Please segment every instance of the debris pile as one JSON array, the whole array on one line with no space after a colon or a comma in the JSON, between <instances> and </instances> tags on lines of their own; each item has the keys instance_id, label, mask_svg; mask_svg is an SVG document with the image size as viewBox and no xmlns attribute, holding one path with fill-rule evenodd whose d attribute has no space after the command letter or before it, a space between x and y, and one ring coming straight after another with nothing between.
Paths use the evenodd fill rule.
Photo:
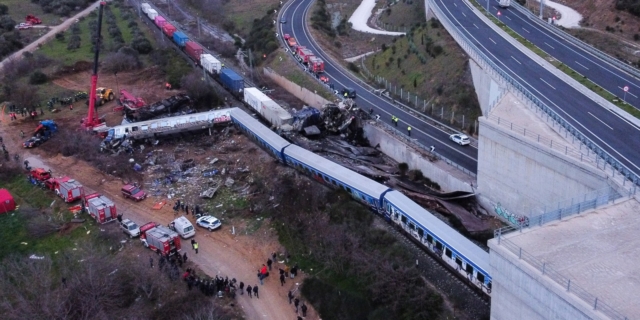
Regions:
<instances>
[{"instance_id":1,"label":"debris pile","mask_svg":"<svg viewBox=\"0 0 640 320\"><path fill-rule=\"evenodd\" d=\"M191 109L192 101L187 94L182 94L175 95L168 98L140 108L125 108L125 119L129 122L135 122L148 120L162 116L166 117L194 113L196 110Z\"/></svg>"}]
</instances>

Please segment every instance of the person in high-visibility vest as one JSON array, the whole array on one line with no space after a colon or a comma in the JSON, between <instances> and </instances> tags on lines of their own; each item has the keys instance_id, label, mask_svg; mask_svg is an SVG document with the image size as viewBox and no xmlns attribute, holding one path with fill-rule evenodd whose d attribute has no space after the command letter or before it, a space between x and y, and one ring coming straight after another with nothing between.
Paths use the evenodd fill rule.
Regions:
<instances>
[{"instance_id":1,"label":"person in high-visibility vest","mask_svg":"<svg viewBox=\"0 0 640 320\"><path fill-rule=\"evenodd\" d=\"M396 127L397 127L399 119L398 117L395 117L394 122Z\"/></svg>"},{"instance_id":2,"label":"person in high-visibility vest","mask_svg":"<svg viewBox=\"0 0 640 320\"><path fill-rule=\"evenodd\" d=\"M344 94L345 99L346 98L348 97L348 93L346 91Z\"/></svg>"},{"instance_id":3,"label":"person in high-visibility vest","mask_svg":"<svg viewBox=\"0 0 640 320\"><path fill-rule=\"evenodd\" d=\"M392 123L394 123L396 118L394 117L396 116L392 115L391 118Z\"/></svg>"},{"instance_id":4,"label":"person in high-visibility vest","mask_svg":"<svg viewBox=\"0 0 640 320\"><path fill-rule=\"evenodd\" d=\"M411 126L408 126L407 131L408 131L408 135L411 136Z\"/></svg>"}]
</instances>

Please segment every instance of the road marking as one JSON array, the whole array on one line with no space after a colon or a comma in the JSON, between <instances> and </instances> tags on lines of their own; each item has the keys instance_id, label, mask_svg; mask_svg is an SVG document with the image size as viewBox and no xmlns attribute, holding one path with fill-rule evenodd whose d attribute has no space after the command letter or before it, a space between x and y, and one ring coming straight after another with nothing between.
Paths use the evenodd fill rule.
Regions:
<instances>
[{"instance_id":1,"label":"road marking","mask_svg":"<svg viewBox=\"0 0 640 320\"><path fill-rule=\"evenodd\" d=\"M467 17L465 13L463 12L461 12L463 16L464 15L466 17Z\"/></svg>"},{"instance_id":2,"label":"road marking","mask_svg":"<svg viewBox=\"0 0 640 320\"><path fill-rule=\"evenodd\" d=\"M455 2L454 5L455 6L457 7L457 4Z\"/></svg>"},{"instance_id":3,"label":"road marking","mask_svg":"<svg viewBox=\"0 0 640 320\"><path fill-rule=\"evenodd\" d=\"M473 25L478 29L480 28L474 23Z\"/></svg>"},{"instance_id":4,"label":"road marking","mask_svg":"<svg viewBox=\"0 0 640 320\"><path fill-rule=\"evenodd\" d=\"M518 63L521 64L517 59L512 56L510 57Z\"/></svg>"},{"instance_id":5,"label":"road marking","mask_svg":"<svg viewBox=\"0 0 640 320\"><path fill-rule=\"evenodd\" d=\"M601 122L604 125L610 129L613 130L613 128L605 123L605 122L600 119L594 115L590 112L587 113L589 114L597 120Z\"/></svg>"},{"instance_id":6,"label":"road marking","mask_svg":"<svg viewBox=\"0 0 640 320\"><path fill-rule=\"evenodd\" d=\"M635 129L640 131L640 128L639 128L634 124L630 122L624 118L612 109L608 109L613 115L617 116L617 117L631 126Z\"/></svg>"},{"instance_id":7,"label":"road marking","mask_svg":"<svg viewBox=\"0 0 640 320\"><path fill-rule=\"evenodd\" d=\"M506 18L510 20L512 20L512 19L505 15L505 19Z\"/></svg>"},{"instance_id":8,"label":"road marking","mask_svg":"<svg viewBox=\"0 0 640 320\"><path fill-rule=\"evenodd\" d=\"M552 86L547 82L541 78L539 79L548 85L555 90L556 88Z\"/></svg>"},{"instance_id":9,"label":"road marking","mask_svg":"<svg viewBox=\"0 0 640 320\"><path fill-rule=\"evenodd\" d=\"M523 27L524 28L522 28L525 32L530 33L528 30Z\"/></svg>"},{"instance_id":10,"label":"road marking","mask_svg":"<svg viewBox=\"0 0 640 320\"><path fill-rule=\"evenodd\" d=\"M574 62L579 65L588 70L590 69L576 61Z\"/></svg>"},{"instance_id":11,"label":"road marking","mask_svg":"<svg viewBox=\"0 0 640 320\"><path fill-rule=\"evenodd\" d=\"M554 47L545 42L544 41L545 44L553 49L556 49Z\"/></svg>"},{"instance_id":12,"label":"road marking","mask_svg":"<svg viewBox=\"0 0 640 320\"><path fill-rule=\"evenodd\" d=\"M495 44L497 44L493 39L489 38L489 40L493 42Z\"/></svg>"},{"instance_id":13,"label":"road marking","mask_svg":"<svg viewBox=\"0 0 640 320\"><path fill-rule=\"evenodd\" d=\"M638 97L630 92L626 92L626 94L628 94L636 98L638 98ZM623 88L618 86L619 89L624 90Z\"/></svg>"}]
</instances>

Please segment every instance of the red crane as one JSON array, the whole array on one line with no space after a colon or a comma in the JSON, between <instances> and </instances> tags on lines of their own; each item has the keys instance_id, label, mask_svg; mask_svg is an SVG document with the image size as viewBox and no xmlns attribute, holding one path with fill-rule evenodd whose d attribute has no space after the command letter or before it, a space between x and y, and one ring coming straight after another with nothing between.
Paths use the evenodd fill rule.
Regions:
<instances>
[{"instance_id":1,"label":"red crane","mask_svg":"<svg viewBox=\"0 0 640 320\"><path fill-rule=\"evenodd\" d=\"M91 87L89 101L89 106L87 118L83 120L82 126L87 130L90 130L101 125L102 121L98 117L95 107L96 99L96 92L98 77L98 67L99 53L101 41L101 29L104 6L106 6L106 2L102 1L99 7L96 47L94 56L94 60L93 73L91 77Z\"/></svg>"}]
</instances>

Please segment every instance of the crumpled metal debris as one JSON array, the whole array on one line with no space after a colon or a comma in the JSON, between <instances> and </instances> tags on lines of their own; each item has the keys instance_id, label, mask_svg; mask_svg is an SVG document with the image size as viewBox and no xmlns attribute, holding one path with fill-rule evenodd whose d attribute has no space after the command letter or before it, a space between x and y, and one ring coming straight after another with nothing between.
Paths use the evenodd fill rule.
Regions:
<instances>
[{"instance_id":1,"label":"crumpled metal debris","mask_svg":"<svg viewBox=\"0 0 640 320\"><path fill-rule=\"evenodd\" d=\"M235 182L236 181L229 177L228 177L225 182L225 185L230 188Z\"/></svg>"}]
</instances>

